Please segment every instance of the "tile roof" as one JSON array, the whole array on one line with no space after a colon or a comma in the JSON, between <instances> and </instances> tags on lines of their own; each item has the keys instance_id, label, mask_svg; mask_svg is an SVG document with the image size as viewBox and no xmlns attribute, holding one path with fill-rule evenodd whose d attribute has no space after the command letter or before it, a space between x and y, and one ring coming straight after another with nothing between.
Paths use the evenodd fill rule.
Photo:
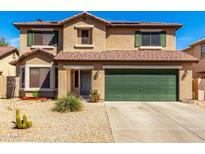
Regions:
<instances>
[{"instance_id":1,"label":"tile roof","mask_svg":"<svg viewBox=\"0 0 205 154\"><path fill-rule=\"evenodd\" d=\"M120 21L108 21L106 20L91 14L87 12L83 12L65 19L61 21L57 21L53 22L45 21L27 22L17 22L13 23L14 26L18 28L22 26L61 26L65 23L83 16L90 16L90 17L105 23L108 26L118 27L121 26L129 26L140 27L142 26L149 27L153 26L151 27L176 27L177 29L183 26L181 25L183 24L174 23L170 23L152 22L138 22Z\"/></svg>"},{"instance_id":2,"label":"tile roof","mask_svg":"<svg viewBox=\"0 0 205 154\"><path fill-rule=\"evenodd\" d=\"M135 22L123 21L125 22L121 21L113 21L110 26L114 27L121 26L132 26L143 27L141 26L145 27L154 26L159 27L157 26L164 27L175 27L179 28L183 26L182 24L175 23L171 23L155 22Z\"/></svg>"},{"instance_id":3,"label":"tile roof","mask_svg":"<svg viewBox=\"0 0 205 154\"><path fill-rule=\"evenodd\" d=\"M17 52L18 55L17 49L15 47L9 46L0 46L0 58L7 54L14 52L14 51Z\"/></svg>"},{"instance_id":4,"label":"tile roof","mask_svg":"<svg viewBox=\"0 0 205 154\"><path fill-rule=\"evenodd\" d=\"M28 57L36 53L47 54L49 56L54 57L54 53L53 55L50 51L42 49L34 49L34 50L26 52L23 54L17 59L9 63L12 65L15 65L23 60Z\"/></svg>"},{"instance_id":5,"label":"tile roof","mask_svg":"<svg viewBox=\"0 0 205 154\"><path fill-rule=\"evenodd\" d=\"M95 52L65 52L61 51L54 59L54 60L59 61L135 61L144 62L148 61L159 62L198 62L198 59L181 51L175 51L149 50L107 50L109 51Z\"/></svg>"}]
</instances>

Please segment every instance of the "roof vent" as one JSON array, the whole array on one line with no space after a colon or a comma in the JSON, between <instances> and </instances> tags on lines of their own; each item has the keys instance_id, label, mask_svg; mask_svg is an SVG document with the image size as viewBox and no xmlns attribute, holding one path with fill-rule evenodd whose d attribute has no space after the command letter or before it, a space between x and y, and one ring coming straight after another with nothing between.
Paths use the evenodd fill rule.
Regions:
<instances>
[{"instance_id":1,"label":"roof vent","mask_svg":"<svg viewBox=\"0 0 205 154\"><path fill-rule=\"evenodd\" d=\"M36 19L37 22L42 22L44 20L40 19Z\"/></svg>"}]
</instances>

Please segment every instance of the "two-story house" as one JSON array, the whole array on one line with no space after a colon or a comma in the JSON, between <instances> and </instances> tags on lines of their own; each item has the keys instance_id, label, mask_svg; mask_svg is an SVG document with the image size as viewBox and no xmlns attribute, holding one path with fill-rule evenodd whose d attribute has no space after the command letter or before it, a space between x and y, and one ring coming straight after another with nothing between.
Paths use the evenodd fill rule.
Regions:
<instances>
[{"instance_id":1,"label":"two-story house","mask_svg":"<svg viewBox=\"0 0 205 154\"><path fill-rule=\"evenodd\" d=\"M199 78L200 78L204 79L205 77L205 39L201 39L201 40L195 42L189 45L189 47L185 49L183 49L183 51L199 59L199 62L195 64L191 65L193 66L192 70L193 76L194 79Z\"/></svg>"},{"instance_id":2,"label":"two-story house","mask_svg":"<svg viewBox=\"0 0 205 154\"><path fill-rule=\"evenodd\" d=\"M195 57L199 59L199 62L192 65L193 80L194 78L195 80L193 87L194 85L193 91L195 95L195 99L201 100L205 100L205 66L205 39L202 39L190 44L188 48L182 50L182 51Z\"/></svg>"},{"instance_id":3,"label":"two-story house","mask_svg":"<svg viewBox=\"0 0 205 154\"><path fill-rule=\"evenodd\" d=\"M132 22L113 22L102 19L86 12L84 12L58 22L50 22L42 21L18 23L13 23L20 31L20 56L18 60L11 62L18 67L17 71L20 76L20 96L31 96L32 91L40 91L42 96L51 97L63 97L74 91L83 96L88 96L90 89L97 89L102 100L111 101L121 101L125 100L132 101L140 100L147 101L172 101L188 99L192 99L192 72L191 67L192 63L198 62L198 59L181 51L176 51L176 31L183 25L172 23Z\"/></svg>"}]
</instances>

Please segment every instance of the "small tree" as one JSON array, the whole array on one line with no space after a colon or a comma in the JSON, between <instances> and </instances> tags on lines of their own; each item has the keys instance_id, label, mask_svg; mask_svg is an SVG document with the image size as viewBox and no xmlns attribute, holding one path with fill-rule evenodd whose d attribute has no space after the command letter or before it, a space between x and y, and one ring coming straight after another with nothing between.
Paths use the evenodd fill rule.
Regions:
<instances>
[{"instance_id":1,"label":"small tree","mask_svg":"<svg viewBox=\"0 0 205 154\"><path fill-rule=\"evenodd\" d=\"M9 44L4 37L0 37L0 46L8 46Z\"/></svg>"}]
</instances>

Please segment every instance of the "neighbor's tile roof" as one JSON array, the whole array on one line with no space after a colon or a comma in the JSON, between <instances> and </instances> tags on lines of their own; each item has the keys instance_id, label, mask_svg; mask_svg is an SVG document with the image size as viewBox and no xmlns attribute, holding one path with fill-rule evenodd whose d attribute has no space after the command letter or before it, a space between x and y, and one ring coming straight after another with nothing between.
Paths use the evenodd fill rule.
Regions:
<instances>
[{"instance_id":1,"label":"neighbor's tile roof","mask_svg":"<svg viewBox=\"0 0 205 154\"><path fill-rule=\"evenodd\" d=\"M17 52L18 55L17 49L15 47L9 46L0 46L0 57L2 57L7 54L14 52L14 51Z\"/></svg>"},{"instance_id":2,"label":"neighbor's tile roof","mask_svg":"<svg viewBox=\"0 0 205 154\"><path fill-rule=\"evenodd\" d=\"M141 50L143 51L135 50L107 50L109 51L95 52L65 52L61 51L54 59L54 60L61 61L67 60L70 61L141 61L139 62L144 61L144 62L148 61L161 62L159 61L172 62L198 62L198 59L181 51L175 51L149 50Z\"/></svg>"},{"instance_id":3,"label":"neighbor's tile roof","mask_svg":"<svg viewBox=\"0 0 205 154\"><path fill-rule=\"evenodd\" d=\"M203 38L201 39L196 41L192 43L186 48L181 51L185 51L184 52L190 51L190 48L191 50L194 46L198 45L203 44L205 43L205 38Z\"/></svg>"}]
</instances>

